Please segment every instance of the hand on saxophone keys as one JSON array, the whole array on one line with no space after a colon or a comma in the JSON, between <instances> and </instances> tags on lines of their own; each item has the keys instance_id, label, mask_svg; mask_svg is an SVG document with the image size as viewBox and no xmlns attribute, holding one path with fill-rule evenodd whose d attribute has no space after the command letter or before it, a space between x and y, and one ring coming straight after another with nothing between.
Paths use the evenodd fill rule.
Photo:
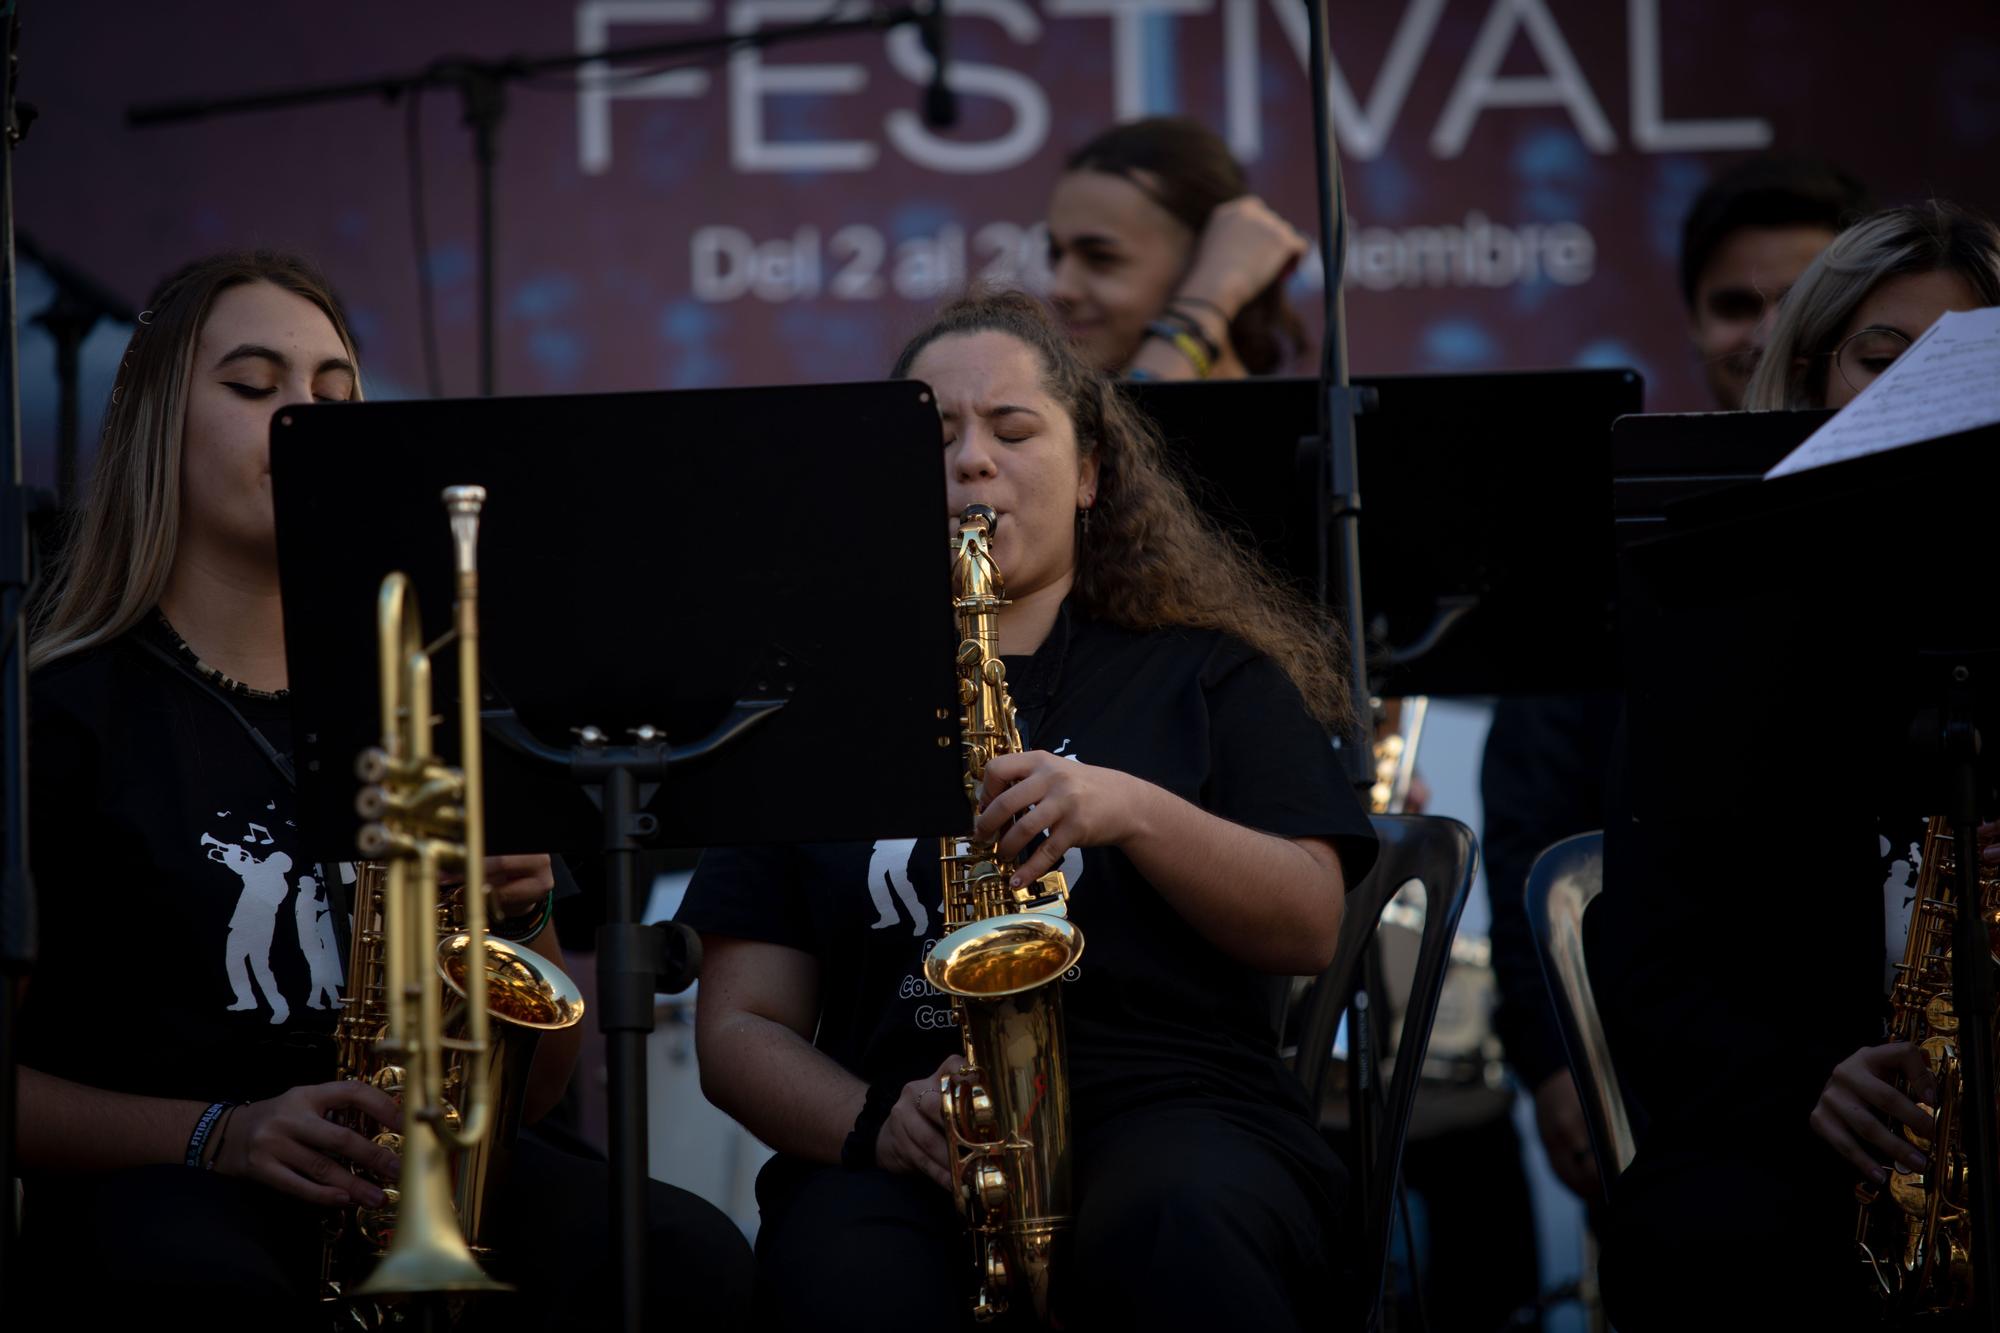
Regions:
<instances>
[{"instance_id":1,"label":"hand on saxophone keys","mask_svg":"<svg viewBox=\"0 0 2000 1333\"><path fill-rule=\"evenodd\" d=\"M217 1173L247 1178L304 1201L330 1208L350 1206L380 1207L386 1199L383 1191L368 1175L392 1182L400 1176L400 1160L394 1151L328 1118L330 1113L343 1110L361 1113L389 1131L401 1129L400 1105L385 1092L359 1079L296 1087L274 1098L236 1107L212 1166Z\"/></svg>"},{"instance_id":2,"label":"hand on saxophone keys","mask_svg":"<svg viewBox=\"0 0 2000 1333\"><path fill-rule=\"evenodd\" d=\"M953 1188L949 1147L943 1126L939 1086L941 1078L965 1065L963 1057L956 1052L946 1057L933 1074L906 1084L880 1130L876 1146L876 1162L886 1171L927 1176L948 1191Z\"/></svg>"},{"instance_id":3,"label":"hand on saxophone keys","mask_svg":"<svg viewBox=\"0 0 2000 1333\"><path fill-rule=\"evenodd\" d=\"M1891 1165L1900 1170L1922 1170L1929 1164L1925 1154L1901 1131L1906 1130L1928 1142L1936 1128L1934 1117L1920 1102L1935 1105L1940 1091L1923 1049L1909 1042L1893 1042L1859 1049L1835 1068L1808 1120L1813 1130L1864 1176L1879 1185L1888 1183ZM1917 1100L1900 1091L1892 1081L1898 1074Z\"/></svg>"},{"instance_id":4,"label":"hand on saxophone keys","mask_svg":"<svg viewBox=\"0 0 2000 1333\"><path fill-rule=\"evenodd\" d=\"M1038 750L995 756L986 764L981 792L985 799L975 821L974 838L995 841L998 855L1008 861L1020 855L1044 832L1049 835L1019 867L1012 883L1025 884L1059 867L1065 854L1073 848L1122 845L1143 835L1149 798L1160 789L1127 774Z\"/></svg>"}]
</instances>

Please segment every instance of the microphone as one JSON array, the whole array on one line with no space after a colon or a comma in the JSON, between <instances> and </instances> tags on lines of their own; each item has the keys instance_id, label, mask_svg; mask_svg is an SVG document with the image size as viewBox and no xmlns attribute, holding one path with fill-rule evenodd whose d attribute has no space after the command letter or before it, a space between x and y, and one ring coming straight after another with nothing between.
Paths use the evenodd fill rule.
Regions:
<instances>
[{"instance_id":1,"label":"microphone","mask_svg":"<svg viewBox=\"0 0 2000 1333\"><path fill-rule=\"evenodd\" d=\"M936 129L948 128L956 124L958 117L957 97L946 81L948 62L947 31L948 20L944 0L927 0L918 20L923 44L933 61L932 77L924 93L923 106L923 120L926 126Z\"/></svg>"}]
</instances>

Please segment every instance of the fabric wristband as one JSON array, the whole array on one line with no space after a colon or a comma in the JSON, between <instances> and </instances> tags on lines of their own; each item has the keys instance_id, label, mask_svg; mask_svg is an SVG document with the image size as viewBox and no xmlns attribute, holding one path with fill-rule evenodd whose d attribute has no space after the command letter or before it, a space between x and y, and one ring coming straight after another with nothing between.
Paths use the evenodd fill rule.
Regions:
<instances>
[{"instance_id":1,"label":"fabric wristband","mask_svg":"<svg viewBox=\"0 0 2000 1333\"><path fill-rule=\"evenodd\" d=\"M218 1119L236 1103L224 1101L211 1103L200 1116L189 1138L184 1161L185 1166L192 1168L201 1168L204 1146Z\"/></svg>"},{"instance_id":2,"label":"fabric wristband","mask_svg":"<svg viewBox=\"0 0 2000 1333\"><path fill-rule=\"evenodd\" d=\"M877 1166L876 1145L879 1134L904 1086L899 1083L880 1082L870 1086L854 1126L844 1143L841 1154L841 1166L848 1170L864 1170Z\"/></svg>"},{"instance_id":3,"label":"fabric wristband","mask_svg":"<svg viewBox=\"0 0 2000 1333\"><path fill-rule=\"evenodd\" d=\"M1202 323L1186 311L1178 309L1170 304L1161 317L1162 322L1176 326L1200 345L1211 364L1219 362L1222 354L1221 346L1209 336Z\"/></svg>"},{"instance_id":4,"label":"fabric wristband","mask_svg":"<svg viewBox=\"0 0 2000 1333\"><path fill-rule=\"evenodd\" d=\"M1201 338L1182 325L1162 319L1151 322L1146 327L1146 334L1166 340L1190 362L1199 378L1207 378L1211 373L1215 359L1205 345L1205 338Z\"/></svg>"},{"instance_id":5,"label":"fabric wristband","mask_svg":"<svg viewBox=\"0 0 2000 1333\"><path fill-rule=\"evenodd\" d=\"M226 1132L233 1118L233 1113L242 1103L231 1103L220 1118L213 1129L214 1148L203 1163L203 1170L214 1171L226 1144Z\"/></svg>"}]
</instances>

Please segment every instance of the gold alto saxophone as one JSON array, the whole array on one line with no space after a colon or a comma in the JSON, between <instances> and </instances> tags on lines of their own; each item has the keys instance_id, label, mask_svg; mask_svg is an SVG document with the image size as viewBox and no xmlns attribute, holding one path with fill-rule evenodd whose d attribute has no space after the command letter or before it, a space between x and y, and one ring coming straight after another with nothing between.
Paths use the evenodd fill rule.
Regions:
<instances>
[{"instance_id":1,"label":"gold alto saxophone","mask_svg":"<svg viewBox=\"0 0 2000 1333\"><path fill-rule=\"evenodd\" d=\"M994 845L967 837L940 840L945 934L924 962L928 983L951 997L966 1064L940 1081L942 1110L952 1155L955 1196L969 1225L978 1283L972 1314L983 1322L1006 1312L1011 1294L1024 1294L1038 1318L1047 1319L1051 1256L1070 1219L1070 1100L1059 982L1084 951L1083 935L1067 918L1067 883L1059 870L1016 889L1009 886L1016 865L998 855ZM967 799L975 812L987 762L1023 748L996 643L998 610L1007 604L990 548L996 515L985 505L972 505L960 517L952 568Z\"/></svg>"},{"instance_id":2,"label":"gold alto saxophone","mask_svg":"<svg viewBox=\"0 0 2000 1333\"><path fill-rule=\"evenodd\" d=\"M1957 851L1951 825L1935 816L1926 822L1919 874L1903 961L1898 965L1891 993L1890 1041L1909 1041L1924 1050L1938 1091L1934 1134L1928 1138L1905 1126L1900 1134L1929 1158L1927 1167L1907 1174L1892 1170L1887 1186L1858 1185L1857 1249L1882 1300L1884 1316L1892 1323L1971 1307L1973 1292L1970 1169L1963 1133L1963 1069L1958 1047L1958 1019L1953 1004L1953 940L1959 911ZM1978 877L1980 901L1975 907L1991 931L2000 921L2000 869L1980 865Z\"/></svg>"},{"instance_id":3,"label":"gold alto saxophone","mask_svg":"<svg viewBox=\"0 0 2000 1333\"><path fill-rule=\"evenodd\" d=\"M374 1141L401 1153L402 1173L381 1208L343 1208L325 1230L320 1293L346 1325L371 1329L397 1322L393 1298L420 1293L506 1290L484 1272L492 1198L520 1119L526 1078L539 1034L580 1022L584 1006L576 985L555 965L534 952L486 935L477 606L476 543L484 488L465 486L444 491L455 548L457 640L462 768L450 768L432 754L431 651L423 642L411 584L402 572L386 576L377 602L382 743L360 756L362 852L374 858L358 867L347 988L336 1033L340 1078L364 1079L402 1101L403 1131L375 1131ZM441 893L440 873L456 868L465 888ZM470 958L484 958L484 985L466 983Z\"/></svg>"}]
</instances>

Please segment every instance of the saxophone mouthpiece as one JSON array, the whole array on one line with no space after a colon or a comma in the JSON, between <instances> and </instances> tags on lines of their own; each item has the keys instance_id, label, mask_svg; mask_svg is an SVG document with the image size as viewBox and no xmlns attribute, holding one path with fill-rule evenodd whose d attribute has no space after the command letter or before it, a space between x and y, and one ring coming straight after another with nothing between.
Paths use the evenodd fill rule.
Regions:
<instances>
[{"instance_id":1,"label":"saxophone mouthpiece","mask_svg":"<svg viewBox=\"0 0 2000 1333\"><path fill-rule=\"evenodd\" d=\"M981 521L991 533L997 524L997 515L991 507L983 504L971 504L964 508L960 517L961 525Z\"/></svg>"}]
</instances>

